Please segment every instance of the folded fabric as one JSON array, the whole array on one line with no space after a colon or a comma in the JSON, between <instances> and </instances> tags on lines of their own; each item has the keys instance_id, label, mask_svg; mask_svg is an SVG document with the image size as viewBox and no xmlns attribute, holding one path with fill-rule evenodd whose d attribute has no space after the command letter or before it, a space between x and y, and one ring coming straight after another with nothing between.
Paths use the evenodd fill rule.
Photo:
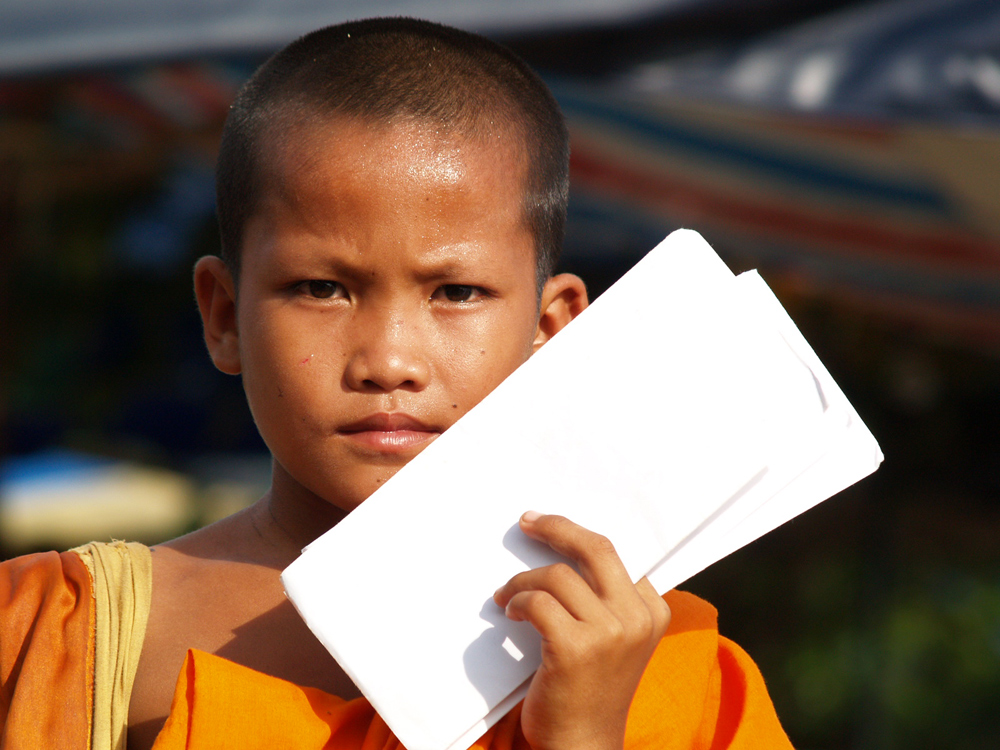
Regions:
<instances>
[{"instance_id":1,"label":"folded fabric","mask_svg":"<svg viewBox=\"0 0 1000 750\"><path fill-rule=\"evenodd\" d=\"M782 750L792 748L780 726L757 667L739 647L717 634L715 610L709 604L689 594L673 591L666 597L673 613L671 626L654 655L637 690L628 719L625 750L684 750L717 748ZM403 747L368 701L362 698L350 701L271 677L213 655L191 650L178 680L170 716L154 746L154 750L270 750L277 747L294 747L298 750L398 750ZM469 745L478 750L530 750L519 730L519 705Z\"/></svg>"}]
</instances>

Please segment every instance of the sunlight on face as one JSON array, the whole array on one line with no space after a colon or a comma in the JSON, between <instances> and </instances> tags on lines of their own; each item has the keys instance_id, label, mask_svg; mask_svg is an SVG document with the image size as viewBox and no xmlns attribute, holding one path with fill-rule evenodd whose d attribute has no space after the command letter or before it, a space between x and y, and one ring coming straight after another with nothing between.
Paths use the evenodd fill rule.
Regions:
<instances>
[{"instance_id":1,"label":"sunlight on face","mask_svg":"<svg viewBox=\"0 0 1000 750\"><path fill-rule=\"evenodd\" d=\"M488 393L531 354L537 323L534 242L521 213L525 169L519 156L412 123L373 126L357 120L340 120L298 132L272 155L263 178L272 187L246 228L238 303L240 363L248 399L257 424L290 491L310 493L349 511Z\"/></svg>"}]
</instances>

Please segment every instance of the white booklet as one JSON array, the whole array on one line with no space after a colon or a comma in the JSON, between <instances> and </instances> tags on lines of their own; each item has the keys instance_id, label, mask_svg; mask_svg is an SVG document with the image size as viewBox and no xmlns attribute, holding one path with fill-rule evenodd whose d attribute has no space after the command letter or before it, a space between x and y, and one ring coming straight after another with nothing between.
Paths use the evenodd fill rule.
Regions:
<instances>
[{"instance_id":1,"label":"white booklet","mask_svg":"<svg viewBox=\"0 0 1000 750\"><path fill-rule=\"evenodd\" d=\"M671 235L474 408L333 529L314 542L281 575L287 594L307 623L409 750L463 750L519 701L540 661L540 639L530 624L508 622L491 594L517 572L558 561L560 556L521 534L517 521L525 510L561 514L611 539L634 581L647 574L661 594L714 562L874 471L883 458L877 443L756 271L734 276L697 232L681 229Z\"/></svg>"}]
</instances>

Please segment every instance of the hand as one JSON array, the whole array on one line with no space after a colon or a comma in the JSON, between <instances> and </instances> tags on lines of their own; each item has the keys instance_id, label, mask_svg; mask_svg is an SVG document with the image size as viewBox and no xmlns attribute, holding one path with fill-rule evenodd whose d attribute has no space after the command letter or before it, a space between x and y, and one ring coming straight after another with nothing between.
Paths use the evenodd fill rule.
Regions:
<instances>
[{"instance_id":1,"label":"hand","mask_svg":"<svg viewBox=\"0 0 1000 750\"><path fill-rule=\"evenodd\" d=\"M622 748L629 706L645 668L670 622L670 609L645 578L633 584L612 544L606 538L576 525L564 517L530 512L523 515L519 524L523 532L577 563L579 574L567 564L556 564L518 574L496 592L493 598L513 621L529 621L542 636L542 664L534 676L522 708L521 729L533 750L583 750L587 748Z\"/></svg>"}]
</instances>

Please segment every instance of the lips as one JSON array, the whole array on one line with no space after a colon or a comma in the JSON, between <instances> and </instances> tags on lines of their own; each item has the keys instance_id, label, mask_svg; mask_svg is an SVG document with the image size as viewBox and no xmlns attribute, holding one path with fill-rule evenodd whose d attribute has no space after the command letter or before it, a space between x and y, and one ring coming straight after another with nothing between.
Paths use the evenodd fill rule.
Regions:
<instances>
[{"instance_id":1,"label":"lips","mask_svg":"<svg viewBox=\"0 0 1000 750\"><path fill-rule=\"evenodd\" d=\"M339 432L356 444L382 452L403 452L416 447L421 447L439 434L440 430L428 426L419 420L403 413L381 413L369 416L340 428Z\"/></svg>"}]
</instances>

